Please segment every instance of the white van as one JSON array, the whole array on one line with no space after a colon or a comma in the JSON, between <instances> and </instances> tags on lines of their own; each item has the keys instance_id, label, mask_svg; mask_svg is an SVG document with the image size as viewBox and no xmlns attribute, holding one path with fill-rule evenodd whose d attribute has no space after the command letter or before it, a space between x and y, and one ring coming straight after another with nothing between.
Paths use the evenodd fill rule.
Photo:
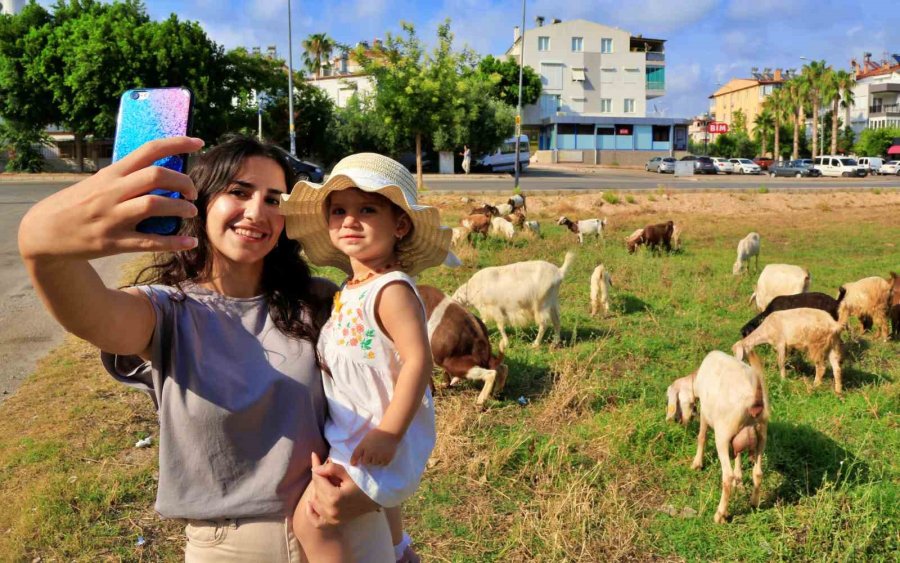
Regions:
<instances>
[{"instance_id":1,"label":"white van","mask_svg":"<svg viewBox=\"0 0 900 563\"><path fill-rule=\"evenodd\" d=\"M815 168L819 169L823 176L842 177L863 177L867 175L867 169L863 167L854 159L849 157L836 155L823 155L814 158Z\"/></svg>"},{"instance_id":2,"label":"white van","mask_svg":"<svg viewBox=\"0 0 900 563\"><path fill-rule=\"evenodd\" d=\"M862 157L858 159L858 164L866 168L869 174L875 175L879 173L881 167L884 162L883 158L877 157Z\"/></svg>"},{"instance_id":3,"label":"white van","mask_svg":"<svg viewBox=\"0 0 900 563\"><path fill-rule=\"evenodd\" d=\"M515 152L516 137L512 137L503 141L503 143L494 153L480 157L475 163L477 167L488 169L491 171L513 171L515 167ZM529 140L527 135L521 135L519 138L520 149L519 156L519 166L520 172L524 171L527 167L530 161L530 153Z\"/></svg>"}]
</instances>

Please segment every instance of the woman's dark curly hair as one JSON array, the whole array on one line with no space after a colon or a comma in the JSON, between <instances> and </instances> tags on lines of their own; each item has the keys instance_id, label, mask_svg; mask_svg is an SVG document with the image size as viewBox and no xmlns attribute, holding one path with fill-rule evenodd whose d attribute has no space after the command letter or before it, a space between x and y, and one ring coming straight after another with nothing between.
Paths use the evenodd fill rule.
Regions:
<instances>
[{"instance_id":1,"label":"woman's dark curly hair","mask_svg":"<svg viewBox=\"0 0 900 563\"><path fill-rule=\"evenodd\" d=\"M184 282L199 282L209 279L212 272L213 249L206 232L207 209L211 201L229 188L247 159L253 157L264 157L274 161L283 169L288 193L294 184L294 174L281 149L246 136L234 136L201 155L189 174L199 193L195 202L198 212L196 217L184 220L179 234L198 238L198 247L188 251L156 255L153 264L138 274L135 284L158 284L178 287L181 291ZM287 237L283 230L275 247L264 259L261 288L268 305L269 313L278 329L286 335L315 344L321 327L322 311L329 305L312 290L312 278L309 267L300 256L300 243Z\"/></svg>"}]
</instances>

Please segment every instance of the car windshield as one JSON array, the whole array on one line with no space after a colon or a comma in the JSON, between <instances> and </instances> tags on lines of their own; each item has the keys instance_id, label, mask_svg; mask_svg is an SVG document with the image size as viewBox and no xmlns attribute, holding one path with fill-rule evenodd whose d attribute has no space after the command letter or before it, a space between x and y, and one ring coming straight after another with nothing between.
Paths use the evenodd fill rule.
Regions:
<instances>
[{"instance_id":1,"label":"car windshield","mask_svg":"<svg viewBox=\"0 0 900 563\"><path fill-rule=\"evenodd\" d=\"M750 165L754 164L751 160L747 159L739 159L739 162L743 164L746 164Z\"/></svg>"},{"instance_id":2,"label":"car windshield","mask_svg":"<svg viewBox=\"0 0 900 563\"><path fill-rule=\"evenodd\" d=\"M856 166L857 164L856 160L849 158L842 158L844 159L840 159L841 163L846 166Z\"/></svg>"},{"instance_id":3,"label":"car windshield","mask_svg":"<svg viewBox=\"0 0 900 563\"><path fill-rule=\"evenodd\" d=\"M896 165L900 164L900 161L890 161L886 163L889 165Z\"/></svg>"},{"instance_id":4,"label":"car windshield","mask_svg":"<svg viewBox=\"0 0 900 563\"><path fill-rule=\"evenodd\" d=\"M668 162L669 163L677 161L675 160L677 159L670 157L668 157L663 159L664 162Z\"/></svg>"}]
</instances>

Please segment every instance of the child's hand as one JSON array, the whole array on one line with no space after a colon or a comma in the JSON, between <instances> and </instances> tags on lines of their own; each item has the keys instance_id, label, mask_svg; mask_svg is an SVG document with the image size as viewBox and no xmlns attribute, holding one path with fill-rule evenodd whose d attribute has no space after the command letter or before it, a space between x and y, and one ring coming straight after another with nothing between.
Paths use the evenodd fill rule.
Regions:
<instances>
[{"instance_id":1,"label":"child's hand","mask_svg":"<svg viewBox=\"0 0 900 563\"><path fill-rule=\"evenodd\" d=\"M353 452L350 460L350 464L355 466L359 463L367 465L383 466L389 464L393 459L400 440L396 435L384 431L376 428L372 430L366 435Z\"/></svg>"}]
</instances>

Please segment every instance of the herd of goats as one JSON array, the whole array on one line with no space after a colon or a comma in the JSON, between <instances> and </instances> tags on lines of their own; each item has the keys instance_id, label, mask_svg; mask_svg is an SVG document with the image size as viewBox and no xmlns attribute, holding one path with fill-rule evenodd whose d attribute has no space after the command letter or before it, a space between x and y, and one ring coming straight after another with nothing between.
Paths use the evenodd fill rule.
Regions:
<instances>
[{"instance_id":1,"label":"herd of goats","mask_svg":"<svg viewBox=\"0 0 900 563\"><path fill-rule=\"evenodd\" d=\"M667 419L687 425L700 403L698 445L692 468L701 469L707 430L712 427L722 471L722 495L713 521L725 522L730 492L742 482L741 457L744 452L753 460L751 506L759 506L762 463L770 411L762 365L753 349L762 343L774 347L781 377L786 377L786 358L790 350L802 351L815 366L814 385L820 385L829 362L833 372L835 393L842 393L842 334L852 316L859 319L865 331L874 328L877 337L887 340L889 318L894 338L900 338L900 276L891 272L889 280L875 276L842 285L836 298L823 293L809 292L810 274L804 267L785 264L768 264L762 269L750 300L760 313L741 328L742 339L733 344L731 355L717 350L709 353L696 371L673 382L667 390ZM485 382L477 400L478 405L503 388L509 371L502 358L509 343L505 328L536 324L539 328L533 346L539 346L549 325L554 326L553 344L560 343L560 284L574 261L574 253L568 251L560 267L540 259L480 269L449 297L433 286L418 286L428 315L428 329L435 365L443 368L450 386L466 379ZM513 238L516 227L539 234L539 223L527 220L525 195L515 195L502 205L483 205L471 211L454 230L453 245L477 235ZM671 221L637 229L624 240L630 254L642 245L655 252L679 247L680 229ZM591 275L591 314L609 313L610 274L601 263ZM759 271L760 234L751 232L738 243L733 275L748 272L753 258ZM602 236L606 219L571 220L563 216L556 222L574 232L582 244L586 235ZM494 323L501 337L498 354L493 353L485 323ZM469 308L477 309L479 317L472 314Z\"/></svg>"}]
</instances>

